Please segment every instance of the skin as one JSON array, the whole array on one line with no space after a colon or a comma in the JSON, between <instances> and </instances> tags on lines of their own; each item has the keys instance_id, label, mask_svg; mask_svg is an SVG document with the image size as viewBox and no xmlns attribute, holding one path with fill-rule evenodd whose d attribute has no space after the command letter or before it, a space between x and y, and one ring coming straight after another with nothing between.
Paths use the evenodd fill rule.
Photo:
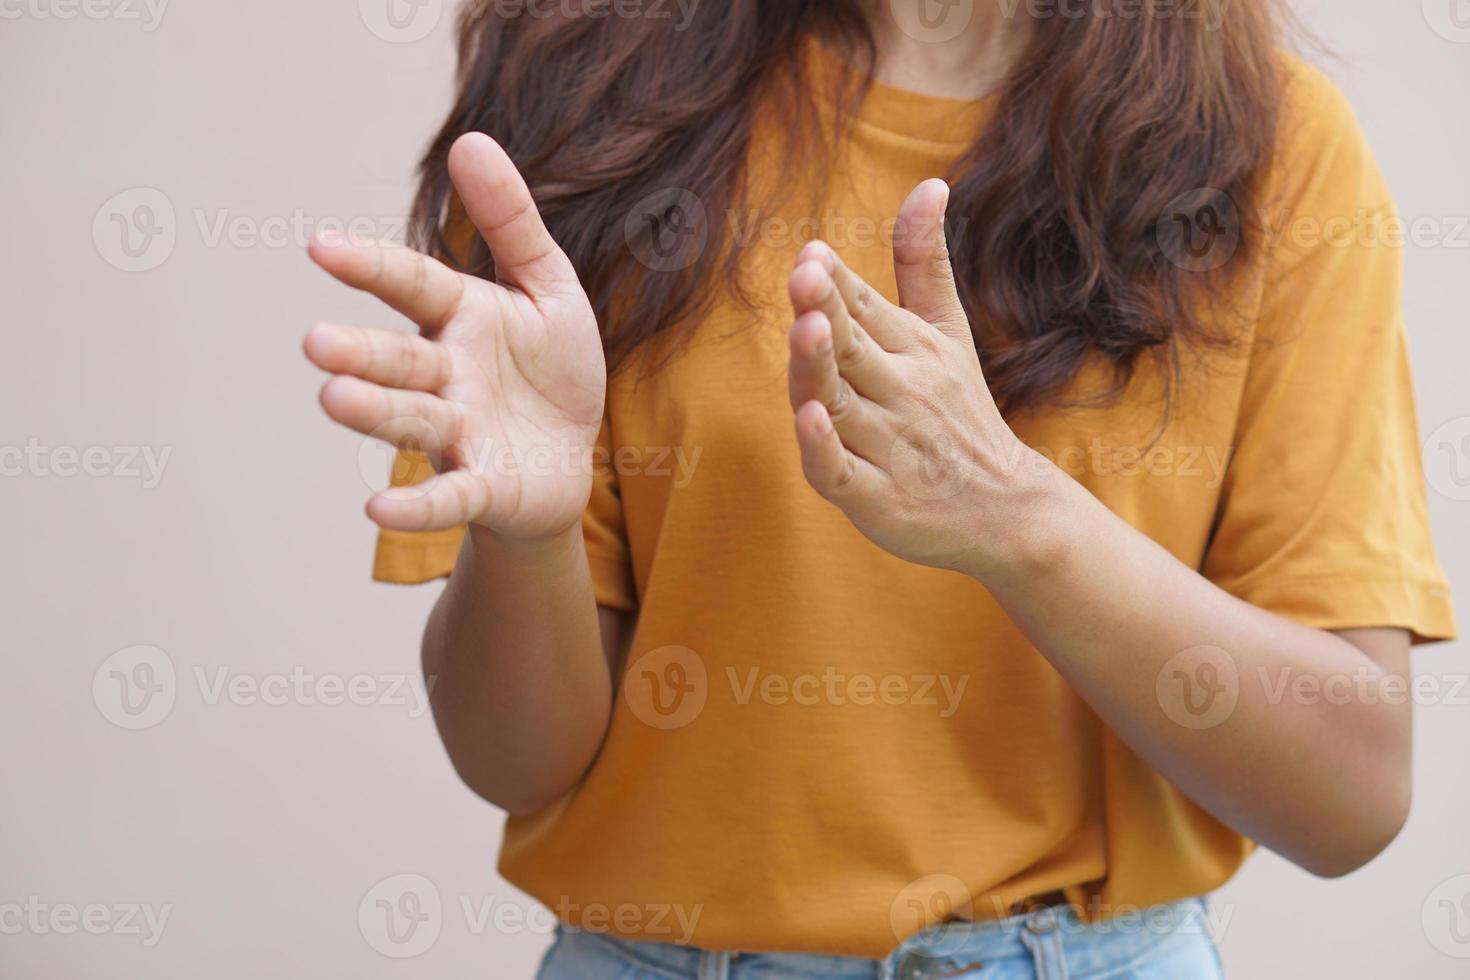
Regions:
<instances>
[{"instance_id":1,"label":"skin","mask_svg":"<svg viewBox=\"0 0 1470 980\"><path fill-rule=\"evenodd\" d=\"M804 471L811 486L879 546L909 561L956 570L983 583L1036 647L1134 750L1220 820L1314 873L1333 877L1362 866L1393 839L1407 815L1410 791L1411 709L1405 698L1372 696L1408 674L1409 635L1398 629L1319 632L1265 612L1224 593L1122 520L1015 436L993 404L955 289L943 239L944 183L927 180L903 204L894 255L901 302L892 305L852 274L832 249L817 241L800 252L792 276L790 392ZM592 764L610 723L615 659L631 626L627 615L595 606L579 524L591 487L590 455L602 416L606 373L595 320L571 265L548 234L519 173L492 139L471 133L455 144L449 165L457 191L496 259L498 283L473 279L398 245L317 240L312 260L345 284L368 291L419 325L420 336L319 323L304 341L307 357L332 376L320 392L324 411L343 426L399 444L407 436L426 446L439 475L422 487L383 491L368 502L367 515L381 527L407 532L469 525L458 563L426 626L422 651L436 722L455 767L470 789L513 814L535 813L572 790ZM878 16L879 76L918 91L962 97L988 91L1016 42L1001 43L992 5L980 4L967 32L944 44L916 43ZM1180 726L1160 711L1155 682L1176 654L1202 644L1226 649L1240 670L1239 702L1226 722L1204 731ZM1338 703L1271 698L1255 678L1289 668L1294 677L1358 676L1364 696ZM913 476L941 474L941 495ZM507 446L530 465L507 465Z\"/></svg>"},{"instance_id":2,"label":"skin","mask_svg":"<svg viewBox=\"0 0 1470 980\"><path fill-rule=\"evenodd\" d=\"M1408 672L1409 635L1400 629L1365 629L1334 633L1303 627L1228 595L1107 509L1074 480L1018 440L991 400L949 265L941 224L949 189L937 179L918 186L900 210L895 258L900 304L890 304L848 269L831 248L817 241L802 250L789 284L796 317L791 332L790 391L807 481L873 542L908 561L960 571L981 581L1035 646L1130 747L1206 809L1232 827L1316 874L1335 877L1359 868L1391 842L1407 817L1410 795L1411 705L1389 685L1402 685ZM1239 669L1239 702L1222 724L1198 730L1179 725L1161 710L1155 684L1177 654L1202 645L1223 649ZM1262 680L1285 673L1294 678L1354 678L1361 696L1329 699L1278 698ZM946 490L941 500L913 478L920 466Z\"/></svg>"},{"instance_id":3,"label":"skin","mask_svg":"<svg viewBox=\"0 0 1470 980\"><path fill-rule=\"evenodd\" d=\"M400 246L318 239L310 248L312 260L339 280L375 295L419 325L420 336L319 323L304 340L307 357L332 375L319 399L328 416L347 427L397 445L405 434L427 444L439 475L423 486L380 492L367 505L368 517L386 530L419 531L470 525L457 566L427 625L422 650L424 673L437 678L430 701L439 731L459 774L474 791L513 814L535 812L562 795L586 773L608 727L612 688L609 662L626 625L621 614L596 607L579 522L592 488L590 454L604 411L606 369L595 319L572 267L545 229L524 182L500 147L483 135L471 133L454 144L449 168L466 210L494 253L500 282L492 283L459 274L436 261ZM498 452L512 446L528 465L509 466Z\"/></svg>"},{"instance_id":4,"label":"skin","mask_svg":"<svg viewBox=\"0 0 1470 980\"><path fill-rule=\"evenodd\" d=\"M925 31L916 36L911 32L915 21L908 17L909 32L898 22L892 0L867 0L867 18L879 51L874 73L878 81L900 88L946 98L974 100L998 88L1014 55L1027 39L1029 22L1026 4L979 0L916 0L928 6L925 16L932 18L941 10L945 19L939 22L947 28L952 17L965 17L963 28L957 36L941 41Z\"/></svg>"}]
</instances>

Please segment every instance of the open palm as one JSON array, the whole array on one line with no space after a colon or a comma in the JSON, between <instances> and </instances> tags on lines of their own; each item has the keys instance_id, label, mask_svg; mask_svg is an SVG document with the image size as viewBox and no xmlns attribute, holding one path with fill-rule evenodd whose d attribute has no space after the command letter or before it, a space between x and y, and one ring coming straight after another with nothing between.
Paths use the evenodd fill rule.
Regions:
<instances>
[{"instance_id":1,"label":"open palm","mask_svg":"<svg viewBox=\"0 0 1470 980\"><path fill-rule=\"evenodd\" d=\"M316 240L311 258L338 280L372 293L419 325L421 335L320 323L306 336L306 356L333 375L322 388L321 404L336 422L401 448L417 448L429 454L439 475L419 486L389 489L371 498L367 514L383 528L408 531L435 530L473 522L510 537L547 537L574 525L585 507L591 489L591 455L603 414L607 372L594 313L572 266L546 230L525 183L504 151L484 134L468 134L452 148L448 165L457 194L495 259L497 283L465 275L401 245Z\"/></svg>"}]
</instances>

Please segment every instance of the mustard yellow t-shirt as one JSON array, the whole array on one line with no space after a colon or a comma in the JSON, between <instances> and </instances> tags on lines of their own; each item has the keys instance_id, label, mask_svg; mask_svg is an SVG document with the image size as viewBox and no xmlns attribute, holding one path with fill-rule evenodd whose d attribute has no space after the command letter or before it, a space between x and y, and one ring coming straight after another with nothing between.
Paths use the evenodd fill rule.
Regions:
<instances>
[{"instance_id":1,"label":"mustard yellow t-shirt","mask_svg":"<svg viewBox=\"0 0 1470 980\"><path fill-rule=\"evenodd\" d=\"M868 97L816 215L798 202L759 217L743 260L758 309L724 301L698 328L688 348L652 379L614 378L601 443L607 454L584 523L598 602L637 614L606 744L582 786L540 814L507 822L501 872L570 922L646 940L677 940L692 920L694 943L705 948L882 956L915 930L954 913L990 919L1024 898L1062 888L1091 919L1211 891L1234 874L1253 846L1162 779L1101 722L972 579L903 562L869 543L803 481L786 389L789 269L806 239L824 237L874 286L894 299L889 224L906 194L923 179L945 173L984 122L988 105L936 99L880 86ZM1043 413L1017 430L1126 520L1226 591L1314 628L1402 627L1422 641L1454 634L1452 603L1431 547L1400 298L1400 250L1382 229L1395 209L1346 101L1324 76L1294 60L1278 159L1261 198L1273 239L1229 303L1254 314L1250 333L1236 350L1186 362L1185 389L1161 438L1160 378L1145 367L1120 405ZM374 574L384 581L417 582L450 573L461 534L382 534ZM776 152L757 143L752 168L783 168Z\"/></svg>"}]
</instances>

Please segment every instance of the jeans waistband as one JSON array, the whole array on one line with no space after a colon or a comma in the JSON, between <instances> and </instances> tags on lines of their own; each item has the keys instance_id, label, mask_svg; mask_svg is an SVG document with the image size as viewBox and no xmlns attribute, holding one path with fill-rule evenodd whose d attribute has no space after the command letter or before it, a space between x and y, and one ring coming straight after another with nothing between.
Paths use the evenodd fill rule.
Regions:
<instances>
[{"instance_id":1,"label":"jeans waistband","mask_svg":"<svg viewBox=\"0 0 1470 980\"><path fill-rule=\"evenodd\" d=\"M850 980L855 977L876 975L881 980L904 980L908 977L939 977L970 964L1022 957L1035 963L1037 976L1062 980L1067 977L1067 953L1084 945L1092 956L1124 964L1168 936L1195 930L1208 935L1207 905L1199 898L1129 912L1097 924L1084 924L1071 907L1041 907L1009 918L979 922L957 921L931 927L908 938L881 961L812 954L714 952L667 943L631 941L563 926L565 939L594 943L651 973L674 980L727 980L744 966L760 964L766 976L787 974L813 980Z\"/></svg>"}]
</instances>

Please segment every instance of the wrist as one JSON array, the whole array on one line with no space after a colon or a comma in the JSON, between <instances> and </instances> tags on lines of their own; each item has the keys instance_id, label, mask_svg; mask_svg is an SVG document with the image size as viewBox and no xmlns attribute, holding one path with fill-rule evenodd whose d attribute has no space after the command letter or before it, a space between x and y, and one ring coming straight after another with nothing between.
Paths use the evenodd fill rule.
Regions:
<instances>
[{"instance_id":1,"label":"wrist","mask_svg":"<svg viewBox=\"0 0 1470 980\"><path fill-rule=\"evenodd\" d=\"M582 546L582 532L580 520L562 529L534 535L507 535L474 522L468 526L467 542L473 549L477 558L499 562L509 561L524 562L572 553Z\"/></svg>"},{"instance_id":2,"label":"wrist","mask_svg":"<svg viewBox=\"0 0 1470 980\"><path fill-rule=\"evenodd\" d=\"M1006 478L1009 499L1003 508L989 508L997 517L979 532L983 542L971 551L975 558L964 571L994 590L1024 583L1032 586L1066 566L1083 536L1086 502L1093 499L1084 488L1042 454L1022 445L1018 464Z\"/></svg>"}]
</instances>

